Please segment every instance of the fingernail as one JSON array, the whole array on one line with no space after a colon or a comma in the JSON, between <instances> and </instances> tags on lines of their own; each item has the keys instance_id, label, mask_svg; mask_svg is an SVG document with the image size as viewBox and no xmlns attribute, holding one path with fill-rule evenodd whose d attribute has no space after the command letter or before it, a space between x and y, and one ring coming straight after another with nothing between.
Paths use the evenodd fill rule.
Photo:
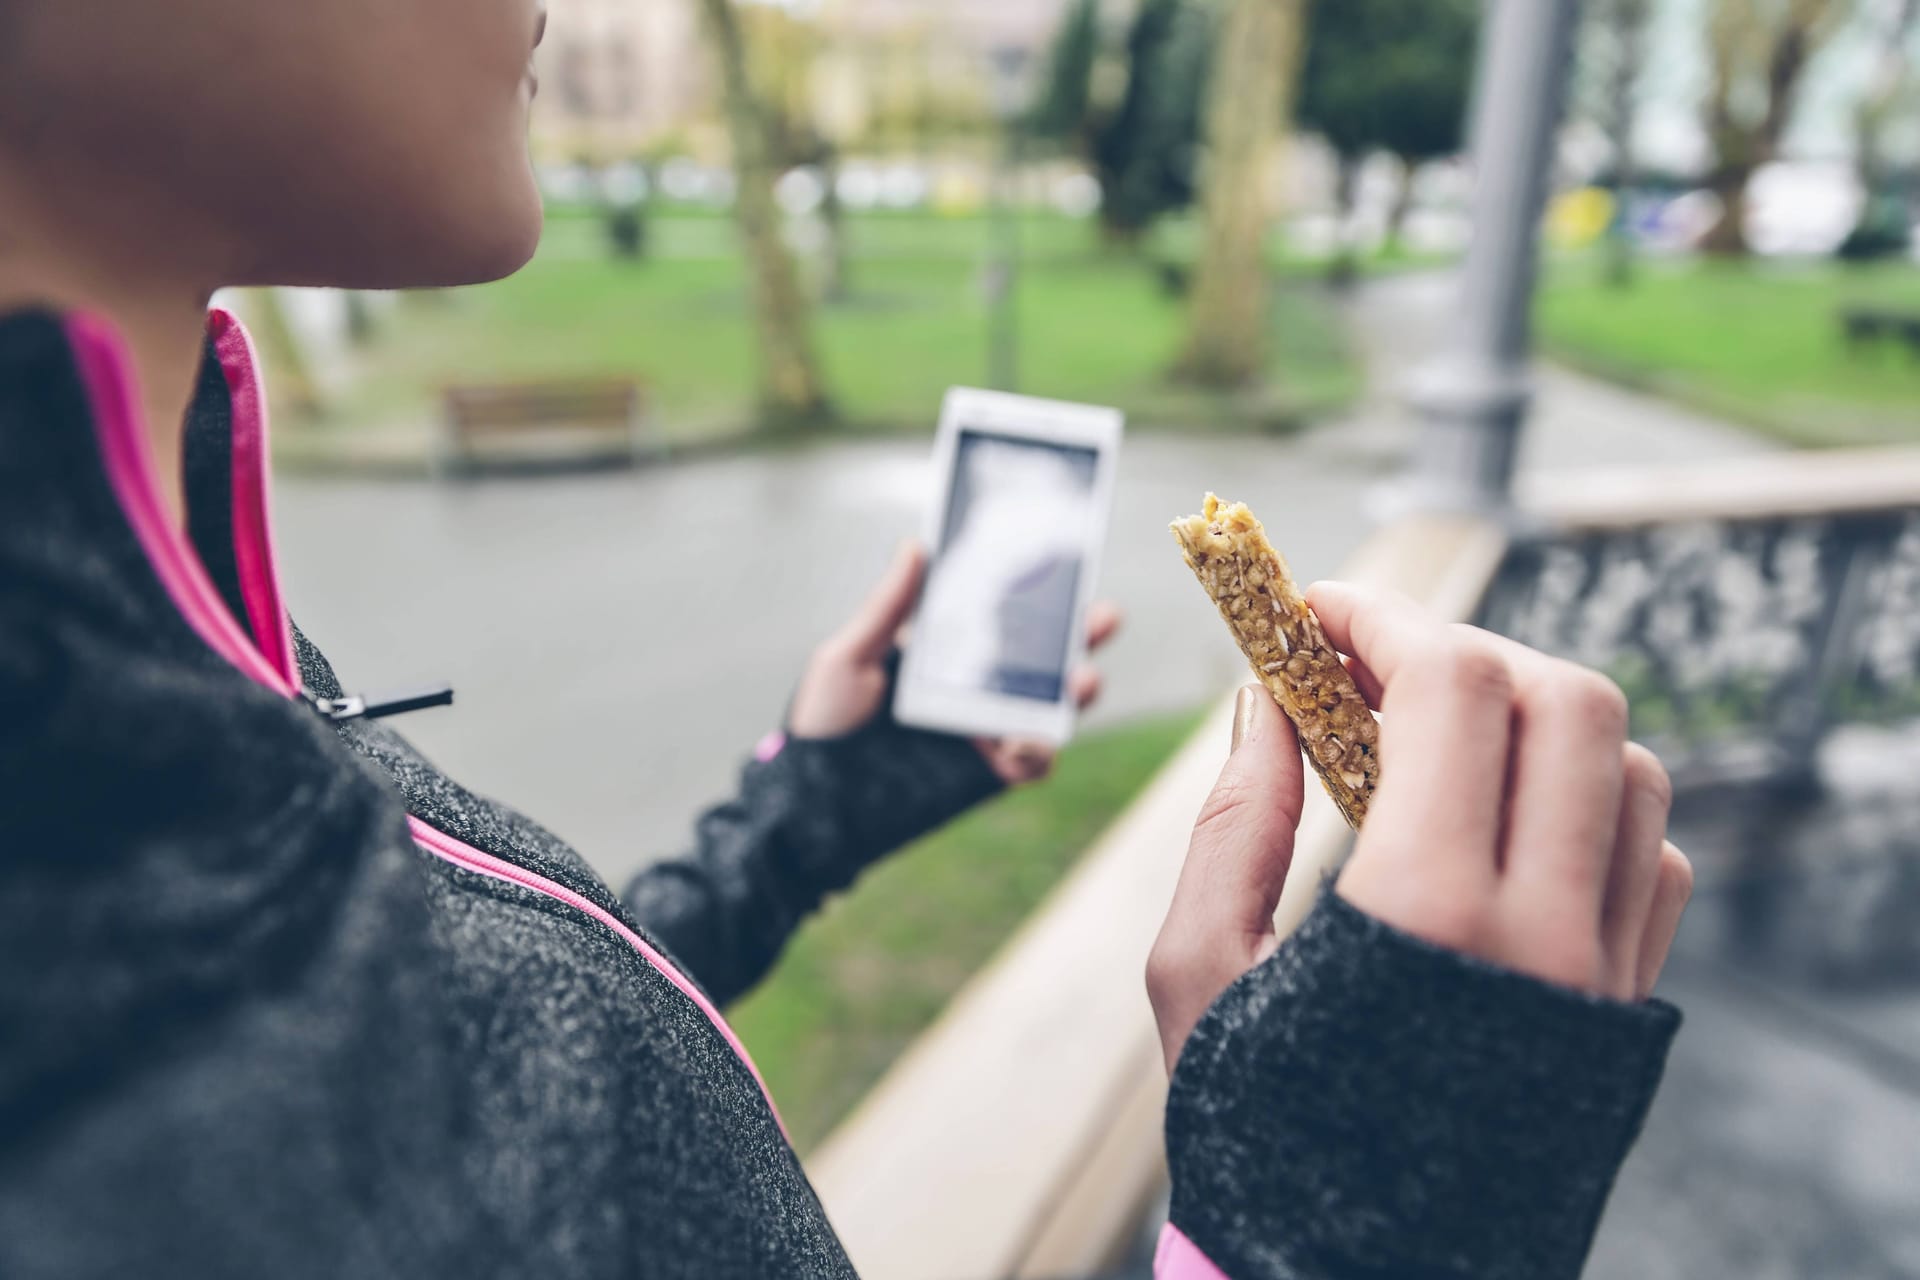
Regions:
<instances>
[{"instance_id":1,"label":"fingernail","mask_svg":"<svg viewBox=\"0 0 1920 1280\"><path fill-rule=\"evenodd\" d=\"M1231 751L1237 751L1243 743L1252 736L1258 707L1258 699L1266 695L1264 690L1256 686L1245 686L1238 691L1233 722Z\"/></svg>"}]
</instances>

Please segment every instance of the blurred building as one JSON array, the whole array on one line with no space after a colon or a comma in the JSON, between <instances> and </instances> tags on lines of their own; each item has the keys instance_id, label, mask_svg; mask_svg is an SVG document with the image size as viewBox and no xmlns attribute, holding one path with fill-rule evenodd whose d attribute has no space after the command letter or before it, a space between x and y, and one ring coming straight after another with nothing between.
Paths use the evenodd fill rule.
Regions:
<instances>
[{"instance_id":1,"label":"blurred building","mask_svg":"<svg viewBox=\"0 0 1920 1280\"><path fill-rule=\"evenodd\" d=\"M796 114L805 114L824 134L854 147L913 148L977 128L993 117L997 95L1024 90L1037 77L1068 0L787 0L736 0L747 30L758 83ZM667 143L700 151L717 142L717 87L695 0L550 0L549 36L540 53L541 98L535 121L537 141L551 154L622 153ZM1112 0L1117 13L1130 9L1132 0Z\"/></svg>"},{"instance_id":2,"label":"blurred building","mask_svg":"<svg viewBox=\"0 0 1920 1280\"><path fill-rule=\"evenodd\" d=\"M537 146L557 156L624 152L669 140L695 126L713 101L711 65L702 42L694 0L549 0L549 34L539 53L541 95L534 119Z\"/></svg>"},{"instance_id":3,"label":"blurred building","mask_svg":"<svg viewBox=\"0 0 1920 1280\"><path fill-rule=\"evenodd\" d=\"M814 86L814 111L823 128L834 138L880 144L911 144L991 119L1008 95L1020 97L1035 79L1070 0L971 0L963 5L930 0L818 0L818 20L825 38ZM1131 8L1124 0L1117 0L1114 9Z\"/></svg>"}]
</instances>

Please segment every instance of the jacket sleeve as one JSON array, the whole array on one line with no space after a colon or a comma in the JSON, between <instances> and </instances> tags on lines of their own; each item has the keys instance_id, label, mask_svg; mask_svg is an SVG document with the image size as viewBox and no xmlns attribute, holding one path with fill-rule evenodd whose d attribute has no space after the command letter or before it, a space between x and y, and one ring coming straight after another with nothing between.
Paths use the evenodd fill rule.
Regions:
<instances>
[{"instance_id":1,"label":"jacket sleeve","mask_svg":"<svg viewBox=\"0 0 1920 1280\"><path fill-rule=\"evenodd\" d=\"M1003 785L970 741L906 728L884 713L856 733L831 740L772 735L743 770L737 794L699 817L693 848L682 856L650 866L631 882L624 896L631 911L722 1005L744 994L764 976L799 923L874 862L1000 791Z\"/></svg>"},{"instance_id":2,"label":"jacket sleeve","mask_svg":"<svg viewBox=\"0 0 1920 1280\"><path fill-rule=\"evenodd\" d=\"M1329 890L1294 939L1228 989L1203 1018L1184 1049L1171 1082L1166 1132L1173 1187L1171 1218L1156 1261L1157 1280L1430 1280L1571 1280L1579 1274L1615 1176L1644 1122L1681 1018L1665 1003L1620 1004L1549 985L1432 946L1375 921Z\"/></svg>"}]
</instances>

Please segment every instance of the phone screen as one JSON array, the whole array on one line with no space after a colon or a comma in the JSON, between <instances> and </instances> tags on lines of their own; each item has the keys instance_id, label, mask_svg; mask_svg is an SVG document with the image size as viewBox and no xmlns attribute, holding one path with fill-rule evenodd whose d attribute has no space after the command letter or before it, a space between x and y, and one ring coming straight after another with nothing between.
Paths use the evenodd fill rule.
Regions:
<instances>
[{"instance_id":1,"label":"phone screen","mask_svg":"<svg viewBox=\"0 0 1920 1280\"><path fill-rule=\"evenodd\" d=\"M958 435L945 526L929 572L914 633L919 678L930 684L1052 703L1060 701L1065 684L1080 584L1095 523L1096 449L1035 440L962 427Z\"/></svg>"}]
</instances>

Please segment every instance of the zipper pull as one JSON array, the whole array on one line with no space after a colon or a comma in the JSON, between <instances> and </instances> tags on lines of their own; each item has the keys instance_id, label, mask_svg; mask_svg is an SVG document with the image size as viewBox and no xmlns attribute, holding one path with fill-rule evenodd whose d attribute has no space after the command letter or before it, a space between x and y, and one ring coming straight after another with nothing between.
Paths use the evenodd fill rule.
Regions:
<instances>
[{"instance_id":1,"label":"zipper pull","mask_svg":"<svg viewBox=\"0 0 1920 1280\"><path fill-rule=\"evenodd\" d=\"M335 698L322 698L303 687L300 692L302 698L323 717L337 723L363 719L370 720L382 719L424 709L451 706L454 701L454 691L450 686L438 685L381 696L351 695Z\"/></svg>"}]
</instances>

